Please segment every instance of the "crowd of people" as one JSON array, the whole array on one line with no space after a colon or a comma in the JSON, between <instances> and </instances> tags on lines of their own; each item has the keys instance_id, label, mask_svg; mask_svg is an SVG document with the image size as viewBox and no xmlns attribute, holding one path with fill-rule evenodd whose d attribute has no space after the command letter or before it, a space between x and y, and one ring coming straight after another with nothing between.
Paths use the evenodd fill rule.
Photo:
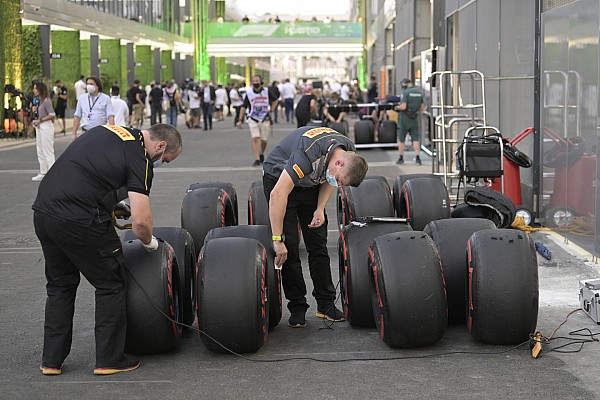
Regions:
<instances>
[{"instance_id":1,"label":"crowd of people","mask_svg":"<svg viewBox=\"0 0 600 400\"><path fill-rule=\"evenodd\" d=\"M236 82L214 84L206 80L187 79L179 85L174 79L161 82L150 82L145 88L137 78L126 90L121 90L117 82L112 85L109 96L104 93L101 79L93 76L85 78L81 76L74 86L77 102L71 130L73 141L80 134L99 125L112 124L140 129L145 124L151 126L163 123L177 127L180 117L188 129L213 130L213 121L222 122L228 117L232 117L234 127L242 128L246 122L250 132L252 153L254 157L253 166L257 167L263 164L272 125L283 121L294 124L299 128L309 125L319 125L333 127L346 135L348 129L347 110L339 106L350 104L375 103L380 101L376 75L372 73L366 91L361 90L358 82L311 82L302 79L295 85L288 79L265 84L260 74L251 77L251 86ZM62 133L66 130L65 114L68 91L59 79L50 91L42 81L36 83L31 104L31 121L36 133L40 171L32 180L41 180L54 159L53 152L54 123L46 123L57 119ZM421 164L419 153L419 128L415 115L423 109L423 97L408 78L402 81L402 97L392 96L399 106L394 109L398 112L398 164L404 164L405 136L410 135L415 149L416 163ZM387 113L362 106L357 117L373 119L376 138L381 120L387 118Z\"/></svg>"}]
</instances>

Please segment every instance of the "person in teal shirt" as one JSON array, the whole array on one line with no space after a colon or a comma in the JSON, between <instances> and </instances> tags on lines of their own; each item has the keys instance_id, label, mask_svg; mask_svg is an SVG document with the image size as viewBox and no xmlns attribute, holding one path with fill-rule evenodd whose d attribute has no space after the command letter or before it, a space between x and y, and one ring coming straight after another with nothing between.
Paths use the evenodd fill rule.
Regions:
<instances>
[{"instance_id":1,"label":"person in teal shirt","mask_svg":"<svg viewBox=\"0 0 600 400\"><path fill-rule=\"evenodd\" d=\"M410 79L406 78L401 81L401 86L403 90L400 104L393 109L399 112L398 119L398 143L399 157L396 164L404 164L404 158L406 134L410 134L413 148L415 152L415 160L416 164L421 165L420 152L420 136L418 122L418 113L423 110L425 105L422 93L413 87L413 83Z\"/></svg>"}]
</instances>

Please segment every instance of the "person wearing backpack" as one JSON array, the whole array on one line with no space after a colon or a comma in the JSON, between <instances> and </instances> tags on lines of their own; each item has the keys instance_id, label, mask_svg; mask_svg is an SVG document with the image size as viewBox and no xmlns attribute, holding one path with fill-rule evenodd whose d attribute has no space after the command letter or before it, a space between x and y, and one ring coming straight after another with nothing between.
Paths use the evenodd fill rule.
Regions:
<instances>
[{"instance_id":1,"label":"person wearing backpack","mask_svg":"<svg viewBox=\"0 0 600 400\"><path fill-rule=\"evenodd\" d=\"M410 79L406 78L401 81L401 86L403 90L401 97L400 104L393 108L398 112L398 143L399 157L396 164L400 165L404 164L405 141L407 132L411 135L412 144L415 154L415 164L422 165L420 158L420 138L418 122L418 113L423 110L425 105L422 93L413 87L413 83Z\"/></svg>"},{"instance_id":2,"label":"person wearing backpack","mask_svg":"<svg viewBox=\"0 0 600 400\"><path fill-rule=\"evenodd\" d=\"M167 104L166 117L166 123L171 125L177 127L178 106L182 105L181 104L181 99L180 95L178 91L174 86L173 79L167 83L167 86L164 90L164 99Z\"/></svg>"}]
</instances>

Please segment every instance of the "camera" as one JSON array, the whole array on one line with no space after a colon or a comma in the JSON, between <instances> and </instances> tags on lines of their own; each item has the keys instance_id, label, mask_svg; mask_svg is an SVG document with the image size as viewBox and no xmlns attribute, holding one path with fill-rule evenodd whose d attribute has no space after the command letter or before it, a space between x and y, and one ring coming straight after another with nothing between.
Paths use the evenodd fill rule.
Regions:
<instances>
[{"instance_id":1,"label":"camera","mask_svg":"<svg viewBox=\"0 0 600 400\"><path fill-rule=\"evenodd\" d=\"M18 89L12 84L6 84L4 88L4 93L7 93L12 95L13 96L21 96L23 95L22 91Z\"/></svg>"}]
</instances>

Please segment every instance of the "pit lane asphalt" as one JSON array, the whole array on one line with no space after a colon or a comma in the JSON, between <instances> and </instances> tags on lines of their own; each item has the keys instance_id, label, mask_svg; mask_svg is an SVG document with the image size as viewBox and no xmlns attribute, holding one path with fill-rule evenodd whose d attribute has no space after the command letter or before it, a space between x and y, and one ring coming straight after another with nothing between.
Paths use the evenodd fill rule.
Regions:
<instances>
[{"instance_id":1,"label":"pit lane asphalt","mask_svg":"<svg viewBox=\"0 0 600 400\"><path fill-rule=\"evenodd\" d=\"M196 333L187 332L179 349L173 353L141 357L142 367L136 371L107 377L94 377L94 290L83 278L77 296L72 350L61 376L45 377L38 370L41 356L45 295L44 263L41 249L33 230L31 205L39 185L30 179L38 169L35 146L30 143L0 150L0 399L54 399L75 398L98 399L161 399L169 397L184 399L358 399L387 398L428 399L434 398L461 399L600 399L600 381L597 372L600 349L598 342L587 344L580 353L565 354L543 351L540 359L534 360L526 347L495 355L468 354L472 352L489 353L509 350L508 346L481 345L472 340L464 327L451 326L439 343L424 348L405 350L387 348L374 329L358 329L341 322L328 329L314 316L315 302L309 295L308 326L303 329L290 329L286 324L289 314L285 308L281 324L270 333L265 347L247 357L257 360L285 359L291 357L310 357L331 361L353 358L364 360L326 363L311 361L253 362L233 356L208 353ZM246 195L252 182L261 179L261 169L250 166L253 160L248 129L237 130L229 117L224 123L215 122L213 131L180 129L184 140L184 151L176 161L157 170L150 198L156 226L179 226L181 202L188 184L199 181L217 180L233 182L238 194L240 222L247 222ZM535 240L542 240L553 253L553 261L539 260L540 304L538 329L548 336L571 310L578 308L578 280L600 276L598 266L585 261L561 242L543 233L535 233ZM427 157L423 167L414 166L410 152L406 155L407 165L395 166L396 151L373 149L360 151L370 163L369 175L384 175L391 184L399 173L430 172ZM328 244L334 281L338 278L337 232L335 224L335 202L331 199L328 206L329 224ZM556 335L563 335L578 328L588 328L595 332L600 330L585 314L579 312L574 314ZM296 125L280 123L275 125L269 149ZM55 147L58 156L69 143L66 137L57 136ZM307 256L303 250L302 257L309 294L312 288L306 265ZM415 357L388 361L372 361L368 358Z\"/></svg>"}]
</instances>

